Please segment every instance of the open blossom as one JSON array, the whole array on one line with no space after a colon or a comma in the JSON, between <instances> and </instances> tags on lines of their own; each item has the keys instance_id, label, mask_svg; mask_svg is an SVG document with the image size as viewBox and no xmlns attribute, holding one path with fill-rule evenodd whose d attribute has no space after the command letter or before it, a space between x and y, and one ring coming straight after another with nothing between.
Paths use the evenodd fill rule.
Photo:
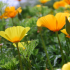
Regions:
<instances>
[{"instance_id":1,"label":"open blossom","mask_svg":"<svg viewBox=\"0 0 70 70\"><path fill-rule=\"evenodd\" d=\"M22 39L30 29L29 27L23 28L25 27L19 26L15 26L7 28L5 31L0 31L0 36L1 36L10 41L10 42L17 43L15 42L20 42Z\"/></svg>"},{"instance_id":2,"label":"open blossom","mask_svg":"<svg viewBox=\"0 0 70 70\"><path fill-rule=\"evenodd\" d=\"M64 7L68 4L66 2L62 1L56 1L53 5L54 8L57 9L60 7Z\"/></svg>"},{"instance_id":3,"label":"open blossom","mask_svg":"<svg viewBox=\"0 0 70 70\"><path fill-rule=\"evenodd\" d=\"M14 6L10 7L6 7L5 9L5 12L0 16L1 20L3 18L10 18L8 17L13 18L17 15L17 14L22 12L22 10L20 6L17 10L16 10Z\"/></svg>"},{"instance_id":4,"label":"open blossom","mask_svg":"<svg viewBox=\"0 0 70 70\"><path fill-rule=\"evenodd\" d=\"M44 4L45 3L51 0L40 0L40 2Z\"/></svg>"},{"instance_id":5,"label":"open blossom","mask_svg":"<svg viewBox=\"0 0 70 70\"><path fill-rule=\"evenodd\" d=\"M70 0L62 0L64 1L68 4L70 4Z\"/></svg>"},{"instance_id":6,"label":"open blossom","mask_svg":"<svg viewBox=\"0 0 70 70\"><path fill-rule=\"evenodd\" d=\"M70 14L66 13L58 13L54 16L50 14L49 14L38 19L37 24L38 27L45 27L49 29L50 30L56 32L54 31L59 31L65 24L65 16L68 16Z\"/></svg>"},{"instance_id":7,"label":"open blossom","mask_svg":"<svg viewBox=\"0 0 70 70\"><path fill-rule=\"evenodd\" d=\"M70 62L67 63L63 65L61 70L70 70Z\"/></svg>"}]
</instances>

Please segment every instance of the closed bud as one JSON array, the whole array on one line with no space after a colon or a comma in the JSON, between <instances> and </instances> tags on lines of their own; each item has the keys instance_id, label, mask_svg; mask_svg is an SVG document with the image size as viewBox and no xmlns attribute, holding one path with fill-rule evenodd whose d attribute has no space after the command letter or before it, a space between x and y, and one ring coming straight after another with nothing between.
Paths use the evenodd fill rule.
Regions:
<instances>
[{"instance_id":1,"label":"closed bud","mask_svg":"<svg viewBox=\"0 0 70 70\"><path fill-rule=\"evenodd\" d=\"M70 36L70 21L69 23L70 18L69 16L67 20L67 16L66 18L66 31Z\"/></svg>"}]
</instances>

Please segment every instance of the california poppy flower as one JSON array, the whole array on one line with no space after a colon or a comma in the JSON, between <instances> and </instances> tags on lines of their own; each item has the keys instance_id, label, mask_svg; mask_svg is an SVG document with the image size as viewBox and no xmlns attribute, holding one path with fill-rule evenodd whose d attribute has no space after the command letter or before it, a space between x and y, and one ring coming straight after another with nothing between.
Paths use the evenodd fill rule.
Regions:
<instances>
[{"instance_id":1,"label":"california poppy flower","mask_svg":"<svg viewBox=\"0 0 70 70\"><path fill-rule=\"evenodd\" d=\"M50 14L49 14L38 19L37 24L38 27L45 27L49 29L50 30L56 32L54 31L59 31L65 24L65 16L68 16L70 14L66 13L58 13L54 16Z\"/></svg>"},{"instance_id":2,"label":"california poppy flower","mask_svg":"<svg viewBox=\"0 0 70 70\"><path fill-rule=\"evenodd\" d=\"M24 42L18 42L18 47L24 48L23 49L24 51L25 47L23 46ZM13 44L16 48L16 44L14 43Z\"/></svg>"},{"instance_id":3,"label":"california poppy flower","mask_svg":"<svg viewBox=\"0 0 70 70\"><path fill-rule=\"evenodd\" d=\"M10 42L17 43L15 42L20 42L22 39L26 34L29 30L31 28L27 27L25 28L21 26L15 26L7 28L5 31L0 31L0 36L1 36L10 41Z\"/></svg>"},{"instance_id":4,"label":"california poppy flower","mask_svg":"<svg viewBox=\"0 0 70 70\"><path fill-rule=\"evenodd\" d=\"M45 3L51 0L40 0L40 2L44 4Z\"/></svg>"},{"instance_id":5,"label":"california poppy flower","mask_svg":"<svg viewBox=\"0 0 70 70\"><path fill-rule=\"evenodd\" d=\"M62 0L64 1L68 4L70 4L70 0Z\"/></svg>"},{"instance_id":6,"label":"california poppy flower","mask_svg":"<svg viewBox=\"0 0 70 70\"><path fill-rule=\"evenodd\" d=\"M64 7L68 4L66 2L62 1L56 1L53 5L54 8L57 9L60 7Z\"/></svg>"},{"instance_id":7,"label":"california poppy flower","mask_svg":"<svg viewBox=\"0 0 70 70\"><path fill-rule=\"evenodd\" d=\"M17 14L22 12L22 10L20 6L17 10L16 10L14 6L10 7L6 7L5 10L5 11L2 16L0 16L1 19L5 17L10 18L8 17L13 18L17 15Z\"/></svg>"},{"instance_id":8,"label":"california poppy flower","mask_svg":"<svg viewBox=\"0 0 70 70\"><path fill-rule=\"evenodd\" d=\"M63 65L61 70L70 70L70 62L67 63Z\"/></svg>"},{"instance_id":9,"label":"california poppy flower","mask_svg":"<svg viewBox=\"0 0 70 70\"><path fill-rule=\"evenodd\" d=\"M36 7L41 7L41 5L36 5Z\"/></svg>"},{"instance_id":10,"label":"california poppy flower","mask_svg":"<svg viewBox=\"0 0 70 70\"><path fill-rule=\"evenodd\" d=\"M20 47L24 49L22 50L27 49L25 48L26 44L25 42L18 42L18 47ZM13 44L16 48L16 44L14 43ZM29 43L30 43L30 41L26 41Z\"/></svg>"}]
</instances>

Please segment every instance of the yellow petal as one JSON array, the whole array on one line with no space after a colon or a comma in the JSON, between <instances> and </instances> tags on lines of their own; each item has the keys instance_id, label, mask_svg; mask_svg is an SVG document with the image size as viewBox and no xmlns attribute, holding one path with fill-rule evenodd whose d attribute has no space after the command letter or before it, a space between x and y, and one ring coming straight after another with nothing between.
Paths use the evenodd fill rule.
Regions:
<instances>
[{"instance_id":1,"label":"yellow petal","mask_svg":"<svg viewBox=\"0 0 70 70\"><path fill-rule=\"evenodd\" d=\"M39 18L37 22L37 26L39 27L43 26L44 22L43 21L43 17L42 17L40 18Z\"/></svg>"},{"instance_id":2,"label":"yellow petal","mask_svg":"<svg viewBox=\"0 0 70 70\"><path fill-rule=\"evenodd\" d=\"M66 32L66 29L62 29L64 30L61 30L61 32L67 35L69 34Z\"/></svg>"},{"instance_id":3,"label":"yellow petal","mask_svg":"<svg viewBox=\"0 0 70 70\"><path fill-rule=\"evenodd\" d=\"M52 15L48 14L50 15L45 16L44 19L46 21L45 24L42 25L46 27L50 30L53 31L58 31L56 29L57 21L56 23L56 18Z\"/></svg>"},{"instance_id":4,"label":"yellow petal","mask_svg":"<svg viewBox=\"0 0 70 70\"><path fill-rule=\"evenodd\" d=\"M64 64L62 68L62 70L70 70L70 65L68 64Z\"/></svg>"},{"instance_id":5,"label":"yellow petal","mask_svg":"<svg viewBox=\"0 0 70 70\"><path fill-rule=\"evenodd\" d=\"M0 36L1 36L10 41L10 40L9 36L8 38L4 31L0 31Z\"/></svg>"},{"instance_id":6,"label":"yellow petal","mask_svg":"<svg viewBox=\"0 0 70 70\"><path fill-rule=\"evenodd\" d=\"M22 47L24 51L25 48L24 45L24 42L18 42L18 47ZM16 48L16 44L14 43L13 44Z\"/></svg>"},{"instance_id":7,"label":"yellow petal","mask_svg":"<svg viewBox=\"0 0 70 70\"><path fill-rule=\"evenodd\" d=\"M20 38L20 40L23 38L30 29L31 28L27 27L22 31Z\"/></svg>"},{"instance_id":8,"label":"yellow petal","mask_svg":"<svg viewBox=\"0 0 70 70\"><path fill-rule=\"evenodd\" d=\"M21 7L20 6L17 10L18 13L21 13L22 11Z\"/></svg>"},{"instance_id":9,"label":"yellow petal","mask_svg":"<svg viewBox=\"0 0 70 70\"><path fill-rule=\"evenodd\" d=\"M68 16L70 14L66 13L57 13L55 16L57 20L58 24L57 25L57 29L59 30L64 26L66 22L65 21L65 16Z\"/></svg>"}]
</instances>

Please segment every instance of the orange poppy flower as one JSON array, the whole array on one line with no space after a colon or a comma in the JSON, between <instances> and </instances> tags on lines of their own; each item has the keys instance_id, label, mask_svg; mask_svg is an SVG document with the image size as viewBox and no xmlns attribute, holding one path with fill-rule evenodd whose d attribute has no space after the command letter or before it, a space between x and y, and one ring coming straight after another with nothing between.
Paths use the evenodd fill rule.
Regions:
<instances>
[{"instance_id":1,"label":"orange poppy flower","mask_svg":"<svg viewBox=\"0 0 70 70\"><path fill-rule=\"evenodd\" d=\"M68 4L66 2L62 1L58 1L54 3L53 6L56 10L57 9L60 7L64 7Z\"/></svg>"},{"instance_id":2,"label":"orange poppy flower","mask_svg":"<svg viewBox=\"0 0 70 70\"><path fill-rule=\"evenodd\" d=\"M62 0L64 1L68 4L70 4L70 0Z\"/></svg>"},{"instance_id":3,"label":"orange poppy flower","mask_svg":"<svg viewBox=\"0 0 70 70\"><path fill-rule=\"evenodd\" d=\"M6 7L5 10L5 11L2 16L0 16L1 19L5 17L6 17L9 18L7 17L13 18L19 13L23 12L22 11L21 7L20 7L16 10L14 6L10 7Z\"/></svg>"},{"instance_id":4,"label":"orange poppy flower","mask_svg":"<svg viewBox=\"0 0 70 70\"><path fill-rule=\"evenodd\" d=\"M45 3L51 0L40 0L40 2L44 4Z\"/></svg>"},{"instance_id":5,"label":"orange poppy flower","mask_svg":"<svg viewBox=\"0 0 70 70\"><path fill-rule=\"evenodd\" d=\"M59 31L65 24L65 16L68 16L70 14L66 13L58 13L54 16L50 14L43 17L39 18L37 22L37 26L40 27L42 26L48 28L50 30L56 32L54 31Z\"/></svg>"},{"instance_id":6,"label":"orange poppy flower","mask_svg":"<svg viewBox=\"0 0 70 70\"><path fill-rule=\"evenodd\" d=\"M6 7L5 12L5 16L13 18L14 17L17 15L17 11L16 11L14 6L12 7Z\"/></svg>"}]
</instances>

